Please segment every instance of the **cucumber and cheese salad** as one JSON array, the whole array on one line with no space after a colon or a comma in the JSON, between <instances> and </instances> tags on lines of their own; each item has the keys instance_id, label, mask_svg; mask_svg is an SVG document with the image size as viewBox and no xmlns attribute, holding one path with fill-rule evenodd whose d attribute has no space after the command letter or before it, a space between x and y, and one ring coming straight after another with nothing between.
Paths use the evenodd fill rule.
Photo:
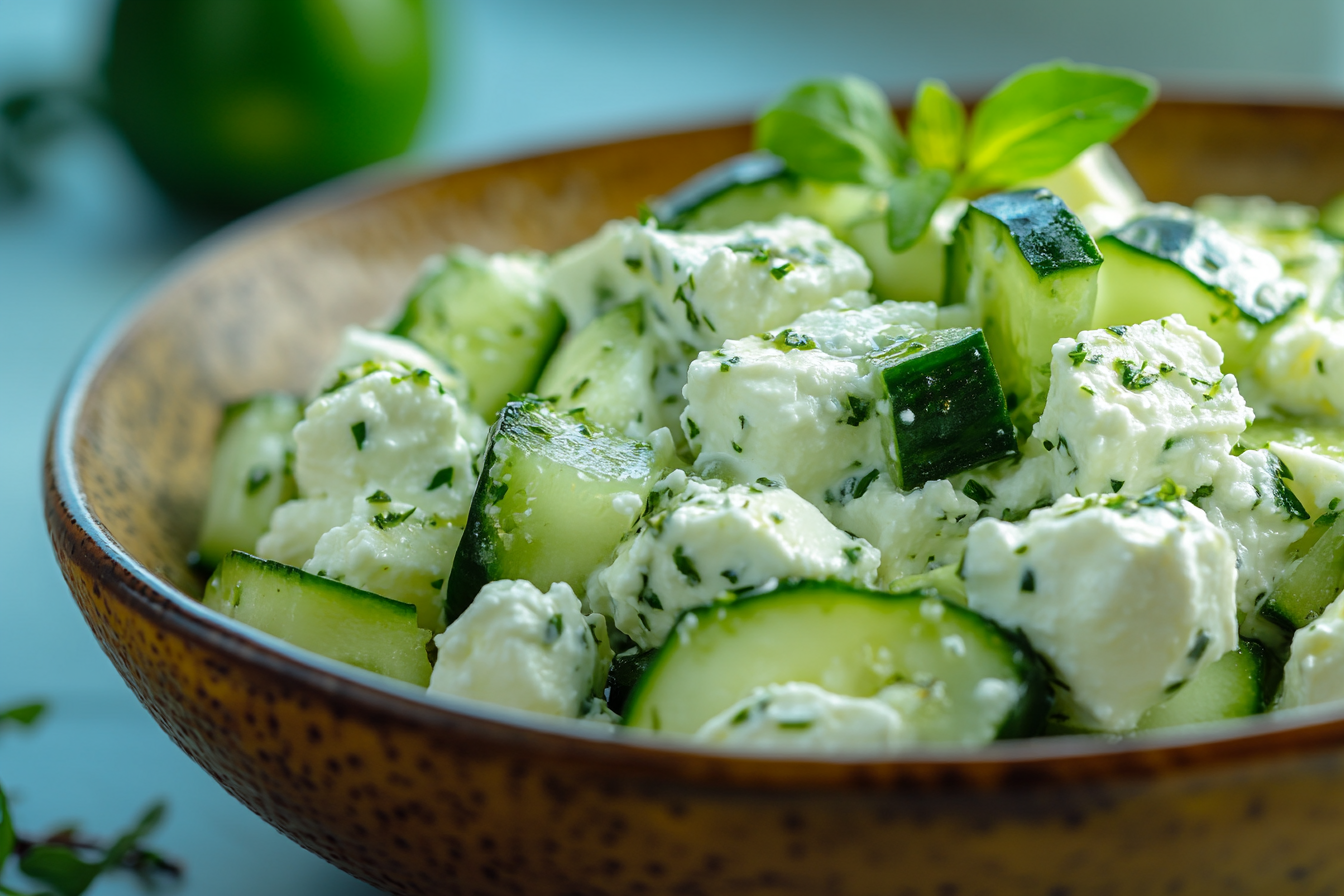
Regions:
<instances>
[{"instance_id":1,"label":"cucumber and cheese salad","mask_svg":"<svg viewBox=\"0 0 1344 896\"><path fill-rule=\"evenodd\" d=\"M1344 698L1344 253L1310 208L1255 198L1207 197L1191 208L1148 201L1108 144L1146 111L1157 88L1137 73L1056 62L1019 71L968 111L940 81L921 84L904 129L876 87L852 77L800 84L759 117L755 152L726 162L554 256L452 248L430 262L387 328L350 327L309 395L260 395L224 411L199 546L207 606L295 645L443 696L651 731L732 750L876 753L1070 733L1126 735Z\"/></svg>"}]
</instances>

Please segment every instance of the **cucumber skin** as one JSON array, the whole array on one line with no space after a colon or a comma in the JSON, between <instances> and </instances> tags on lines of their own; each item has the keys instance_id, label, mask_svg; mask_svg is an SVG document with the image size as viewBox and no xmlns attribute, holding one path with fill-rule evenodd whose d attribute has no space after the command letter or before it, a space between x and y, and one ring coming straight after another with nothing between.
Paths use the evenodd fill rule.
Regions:
<instances>
[{"instance_id":1,"label":"cucumber skin","mask_svg":"<svg viewBox=\"0 0 1344 896\"><path fill-rule=\"evenodd\" d=\"M1140 720L1137 730L1157 730L1178 725L1193 724L1243 717L1264 713L1272 702L1282 674L1282 663L1265 647L1255 640L1241 639L1237 647L1206 668L1192 681L1170 698L1149 710ZM1254 678L1254 693L1240 695L1251 699L1239 706L1226 706L1215 716L1199 718L1182 718L1178 713L1173 719L1170 712L1161 712L1168 703L1177 700L1190 689L1197 688L1201 677L1222 664L1230 662L1235 663Z\"/></svg>"},{"instance_id":2,"label":"cucumber skin","mask_svg":"<svg viewBox=\"0 0 1344 896\"><path fill-rule=\"evenodd\" d=\"M1256 611L1260 616L1290 634L1310 623L1344 590L1344 517L1339 517L1326 533L1316 542L1298 564L1276 584L1275 589L1261 602ZM1285 589L1294 586L1301 587L1303 578L1309 573L1317 577L1329 577L1333 571L1333 578L1306 583L1313 593L1304 597L1300 593L1284 594Z\"/></svg>"},{"instance_id":3,"label":"cucumber skin","mask_svg":"<svg viewBox=\"0 0 1344 896\"><path fill-rule=\"evenodd\" d=\"M1055 195L1044 189L1032 189L990 195L971 202L972 208L997 220L1007 228L1026 261L1041 279L1064 270L1099 266L1103 259L1096 244L1081 223Z\"/></svg>"},{"instance_id":4,"label":"cucumber skin","mask_svg":"<svg viewBox=\"0 0 1344 896\"><path fill-rule=\"evenodd\" d=\"M896 348L886 356L892 362L881 367L883 383L888 393L892 413L890 423L896 444L900 488L911 489L1018 453L1015 430L1008 413L1004 395L981 330L961 329L935 331ZM971 396L974 403L951 405L948 395L953 383L960 396ZM914 411L914 423L906 424L899 418L902 411ZM915 440L915 425L926 437ZM910 345L924 346L921 350L910 354ZM883 365L881 357L872 363ZM932 428L935 437L926 438ZM966 359L968 349L974 357Z\"/></svg>"},{"instance_id":5,"label":"cucumber skin","mask_svg":"<svg viewBox=\"0 0 1344 896\"><path fill-rule=\"evenodd\" d=\"M735 156L706 169L651 203L651 209L661 228L674 230L682 228L698 209L736 187L753 185L776 179L795 180L794 176L787 173L787 167L782 159L768 152L759 151Z\"/></svg>"},{"instance_id":6,"label":"cucumber skin","mask_svg":"<svg viewBox=\"0 0 1344 896\"><path fill-rule=\"evenodd\" d=\"M969 617L1002 639L1011 650L1011 663L1023 686L1023 695L1000 723L996 739L1023 739L1037 736L1044 731L1054 700L1050 672L1023 633L1006 629L986 617L945 598L935 590L926 588L897 594L870 591L839 583L789 579L770 592L736 599L729 607L750 601L767 600L815 591L823 593L838 591L863 597L898 600L936 598L942 602L945 612ZM685 610L678 618L667 644L649 654L644 671L630 689L622 710L637 708L655 682L661 667L671 654L666 645L673 642L682 620L689 616L711 618L725 608L722 604ZM633 712L622 712L624 726L632 727Z\"/></svg>"},{"instance_id":7,"label":"cucumber skin","mask_svg":"<svg viewBox=\"0 0 1344 896\"><path fill-rule=\"evenodd\" d=\"M501 422L510 409L507 405L492 426L487 441L487 449L481 461L481 471L472 500L462 538L446 583L445 600L446 621L449 626L464 612L484 586L494 579L491 572L496 562L490 530L487 523L488 494L492 486L490 472L496 461L495 446Z\"/></svg>"}]
</instances>

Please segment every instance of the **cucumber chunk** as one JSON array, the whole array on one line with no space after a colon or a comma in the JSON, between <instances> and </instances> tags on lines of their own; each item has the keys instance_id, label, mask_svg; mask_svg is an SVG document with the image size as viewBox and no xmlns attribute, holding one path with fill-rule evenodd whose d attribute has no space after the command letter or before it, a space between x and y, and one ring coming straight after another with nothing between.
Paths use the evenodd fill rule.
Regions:
<instances>
[{"instance_id":1,"label":"cucumber chunk","mask_svg":"<svg viewBox=\"0 0 1344 896\"><path fill-rule=\"evenodd\" d=\"M486 420L493 418L511 395L530 391L565 327L564 317L556 303L541 293L541 257L525 254L487 256L469 247L458 247L435 261L411 292L401 318L389 332L413 340L460 372L467 380L472 405Z\"/></svg>"},{"instance_id":2,"label":"cucumber chunk","mask_svg":"<svg viewBox=\"0 0 1344 896\"><path fill-rule=\"evenodd\" d=\"M1148 730L1236 718L1264 713L1277 687L1282 672L1281 665L1267 649L1256 641L1242 639L1236 647L1202 670L1190 681L1165 700L1148 710L1139 720L1136 730Z\"/></svg>"},{"instance_id":3,"label":"cucumber chunk","mask_svg":"<svg viewBox=\"0 0 1344 896\"><path fill-rule=\"evenodd\" d=\"M1256 614L1290 632L1301 628L1316 618L1344 589L1344 516L1335 515L1329 528L1298 563L1276 584L1274 588L1256 607Z\"/></svg>"},{"instance_id":4,"label":"cucumber chunk","mask_svg":"<svg viewBox=\"0 0 1344 896\"><path fill-rule=\"evenodd\" d=\"M662 402L654 385L658 364L657 339L645 328L643 303L630 303L607 312L575 334L557 350L545 367L537 386L537 393L551 400L559 412L582 409L586 421L610 427L631 437L643 437L663 425Z\"/></svg>"},{"instance_id":5,"label":"cucumber chunk","mask_svg":"<svg viewBox=\"0 0 1344 896\"><path fill-rule=\"evenodd\" d=\"M1283 276L1281 263L1270 253L1237 240L1219 223L1176 207L1137 218L1102 238L1098 244L1107 261L1101 271L1093 327L1128 325L1177 313L1215 339L1224 351L1223 371L1237 373L1251 362L1261 340L1267 336L1266 326L1277 321L1306 297L1306 286Z\"/></svg>"},{"instance_id":6,"label":"cucumber chunk","mask_svg":"<svg viewBox=\"0 0 1344 896\"><path fill-rule=\"evenodd\" d=\"M982 330L964 328L931 331L871 357L869 361L880 373L891 407L890 423L894 462L892 469L899 488L912 489L1017 453L1015 431L1007 410L1004 396Z\"/></svg>"},{"instance_id":7,"label":"cucumber chunk","mask_svg":"<svg viewBox=\"0 0 1344 896\"><path fill-rule=\"evenodd\" d=\"M1097 276L1103 257L1081 223L1049 190L1040 189L990 195L971 203L955 234L949 256L948 303L965 301L980 314L985 337L1010 410L1018 424L1028 428L1040 415L1048 388L1052 346L1061 338L1075 336L1092 322L1097 293Z\"/></svg>"},{"instance_id":8,"label":"cucumber chunk","mask_svg":"<svg viewBox=\"0 0 1344 896\"><path fill-rule=\"evenodd\" d=\"M417 626L417 608L285 565L234 550L226 556L210 580L202 601L206 606L243 623L323 656L423 687L429 684L431 671L426 648L432 632Z\"/></svg>"},{"instance_id":9,"label":"cucumber chunk","mask_svg":"<svg viewBox=\"0 0 1344 896\"><path fill-rule=\"evenodd\" d=\"M812 683L842 695L866 697L899 682L937 693L933 699L924 699L909 720L921 741L975 744L999 738L1032 736L1042 728L1048 711L1050 694L1045 668L1024 641L974 612L924 591L895 595L866 591L836 583L793 582L767 594L688 611L634 688L626 706L625 725L692 735L706 722L763 685L792 682ZM990 690L1007 696L1004 700L984 699ZM1003 684L987 687L981 684L991 678Z\"/></svg>"},{"instance_id":10,"label":"cucumber chunk","mask_svg":"<svg viewBox=\"0 0 1344 896\"><path fill-rule=\"evenodd\" d=\"M855 184L823 183L801 178L786 171L782 160L770 153L758 152L733 157L702 172L651 204L651 209L663 230L724 230L749 222L768 222L783 214L812 218L836 231L865 210L874 196L871 188Z\"/></svg>"},{"instance_id":11,"label":"cucumber chunk","mask_svg":"<svg viewBox=\"0 0 1344 896\"><path fill-rule=\"evenodd\" d=\"M226 408L218 431L208 494L197 549L202 565L213 568L232 550L254 551L258 539L268 528L271 515L276 507L296 496L297 491L289 463L294 451L292 430L302 418L302 407L297 397L281 394L264 394Z\"/></svg>"},{"instance_id":12,"label":"cucumber chunk","mask_svg":"<svg viewBox=\"0 0 1344 896\"><path fill-rule=\"evenodd\" d=\"M462 538L446 588L447 622L457 619L487 582L503 579L526 579L544 591L556 582L565 582L582 595L588 575L608 558L640 516L653 484L662 476L662 466L652 447L586 421L582 413L559 414L535 396L507 403L491 429L481 471Z\"/></svg>"},{"instance_id":13,"label":"cucumber chunk","mask_svg":"<svg viewBox=\"0 0 1344 896\"><path fill-rule=\"evenodd\" d=\"M616 655L612 661L607 677L605 690L608 707L617 714L623 713L630 694L635 686L646 670L654 655L654 651L643 651L632 647L629 651Z\"/></svg>"},{"instance_id":14,"label":"cucumber chunk","mask_svg":"<svg viewBox=\"0 0 1344 896\"><path fill-rule=\"evenodd\" d=\"M939 206L925 231L913 245L899 253L891 250L889 240L885 196L879 193L872 207L865 216L837 229L835 234L862 255L873 274L872 290L879 299L900 302L927 302L942 303L945 299L945 287L948 251L957 225L966 208L966 200L958 198L946 200Z\"/></svg>"}]
</instances>

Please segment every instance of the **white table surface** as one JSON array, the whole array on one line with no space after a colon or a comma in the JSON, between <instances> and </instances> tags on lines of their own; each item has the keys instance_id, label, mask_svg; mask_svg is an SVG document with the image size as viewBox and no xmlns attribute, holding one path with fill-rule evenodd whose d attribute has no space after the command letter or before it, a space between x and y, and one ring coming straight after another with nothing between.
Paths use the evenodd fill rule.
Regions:
<instances>
[{"instance_id":1,"label":"white table surface","mask_svg":"<svg viewBox=\"0 0 1344 896\"><path fill-rule=\"evenodd\" d=\"M614 0L477 0L437 11L436 33L444 61L415 153L422 160L456 164L622 135L745 116L797 77L850 70L869 76L900 95L926 74L975 91L1022 64L1060 56L1150 70L1176 93L1304 97L1339 101L1344 87L1344 1L1310 0L1270 4L1252 0L1140 0L1122 5L1038 0L918 3L691 0L656 4ZM194 894L357 894L371 890L298 848L235 802L166 738L122 683L80 619L52 558L41 516L38 471L47 420L65 374L91 336L155 271L206 231L166 206L112 135L88 129L57 143L41 168L42 191L24 205L0 205L0 329L7 386L0 396L0 706L31 697L51 701L51 716L36 730L0 739L0 772L21 825L32 831L77 818L93 832L111 833L152 799L168 799L171 816L153 842L188 866L183 892ZM0 0L0 91L32 78L76 75L90 66L106 9L105 0ZM132 881L109 879L93 889L100 896L137 892Z\"/></svg>"}]
</instances>

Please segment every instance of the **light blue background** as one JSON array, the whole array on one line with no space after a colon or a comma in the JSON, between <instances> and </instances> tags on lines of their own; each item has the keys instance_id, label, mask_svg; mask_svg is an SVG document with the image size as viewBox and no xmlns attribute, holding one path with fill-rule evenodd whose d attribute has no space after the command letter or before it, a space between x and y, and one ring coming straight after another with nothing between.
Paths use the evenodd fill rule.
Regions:
<instances>
[{"instance_id":1,"label":"light blue background","mask_svg":"<svg viewBox=\"0 0 1344 896\"><path fill-rule=\"evenodd\" d=\"M457 164L619 136L745 117L797 77L851 70L877 80L900 98L924 75L939 76L971 95L1020 65L1059 56L1138 68L1160 76L1169 95L1288 98L1344 103L1344 1L1179 0L878 3L859 0L744 2L693 0L658 4L621 0L476 0L437 10L436 33L444 61L414 155L422 162ZM188 865L188 894L356 894L369 890L300 850L238 805L171 744L128 692L82 622L52 560L41 516L37 474L45 425L60 384L81 347L138 285L205 231L168 208L135 168L114 136L85 129L54 145L41 170L42 190L31 203L0 207L0 322L4 379L0 406L0 706L31 696L51 700L53 713L39 729L0 740L0 771L22 825L31 830L78 818L93 832L110 833L154 797L171 801L171 818L154 842ZM104 0L0 0L0 92L33 80L78 77L91 68L107 9ZM136 892L131 882L110 880L94 888L102 896Z\"/></svg>"}]
</instances>

